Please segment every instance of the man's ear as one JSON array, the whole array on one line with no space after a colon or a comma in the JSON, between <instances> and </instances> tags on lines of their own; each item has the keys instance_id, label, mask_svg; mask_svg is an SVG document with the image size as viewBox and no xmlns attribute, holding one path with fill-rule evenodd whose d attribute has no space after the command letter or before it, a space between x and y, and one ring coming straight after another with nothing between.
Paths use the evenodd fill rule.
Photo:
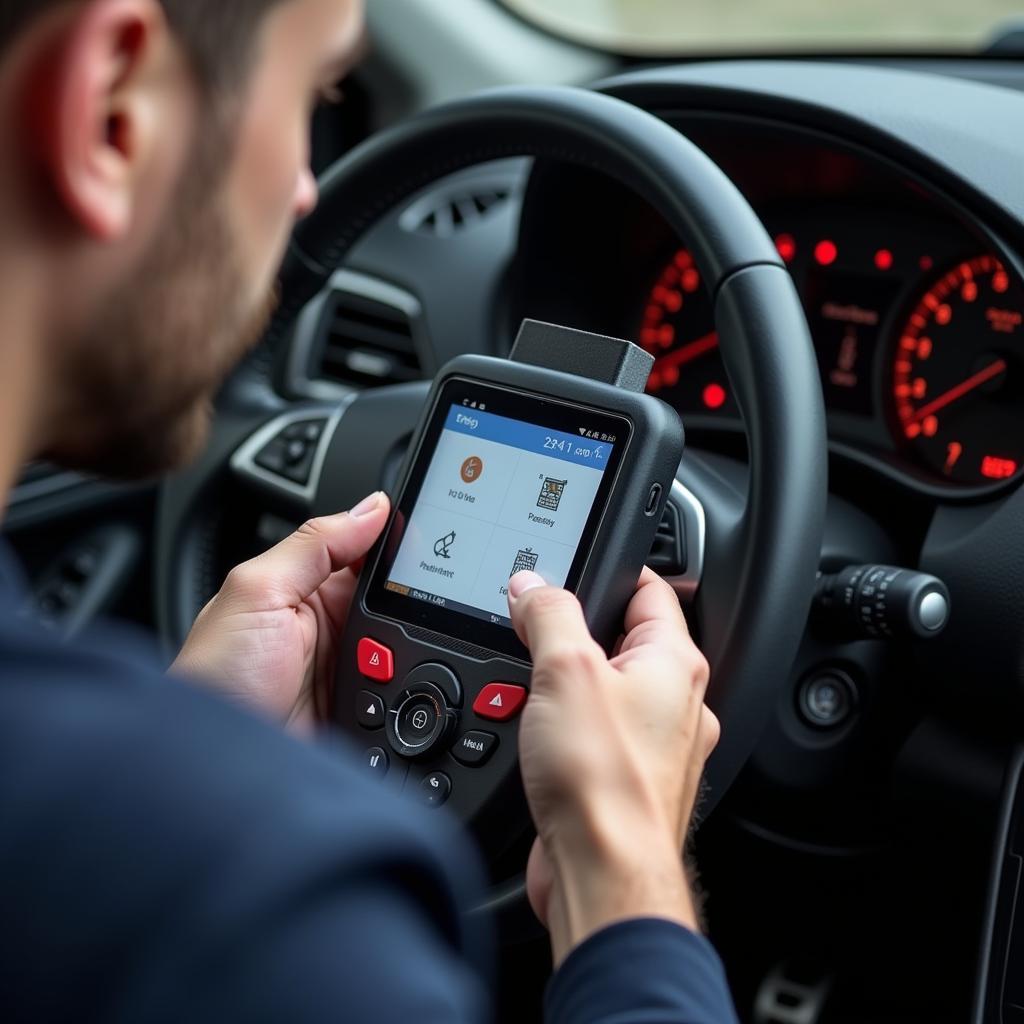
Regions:
<instances>
[{"instance_id":1,"label":"man's ear","mask_svg":"<svg viewBox=\"0 0 1024 1024\"><path fill-rule=\"evenodd\" d=\"M158 0L97 0L70 7L55 30L53 40L41 53L30 78L28 105L37 158L62 208L78 227L96 240L107 241L125 236L132 224L142 172L158 132L160 95L152 86L165 49L170 43L165 17Z\"/></svg>"}]
</instances>

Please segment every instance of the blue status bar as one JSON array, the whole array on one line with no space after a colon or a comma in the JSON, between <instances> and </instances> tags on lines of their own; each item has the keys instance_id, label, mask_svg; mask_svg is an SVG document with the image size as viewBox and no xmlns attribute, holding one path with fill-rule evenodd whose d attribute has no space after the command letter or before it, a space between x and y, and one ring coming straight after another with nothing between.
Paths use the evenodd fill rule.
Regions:
<instances>
[{"instance_id":1,"label":"blue status bar","mask_svg":"<svg viewBox=\"0 0 1024 1024\"><path fill-rule=\"evenodd\" d=\"M557 431L529 423L453 404L450 410L445 425L446 430L467 435L598 470L604 472L614 448L613 443Z\"/></svg>"}]
</instances>

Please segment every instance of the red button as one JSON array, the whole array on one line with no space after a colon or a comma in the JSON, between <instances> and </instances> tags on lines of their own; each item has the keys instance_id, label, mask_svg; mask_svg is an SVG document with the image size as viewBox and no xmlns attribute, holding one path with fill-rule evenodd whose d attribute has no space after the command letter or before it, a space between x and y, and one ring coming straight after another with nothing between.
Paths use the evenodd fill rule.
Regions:
<instances>
[{"instance_id":1,"label":"red button","mask_svg":"<svg viewBox=\"0 0 1024 1024\"><path fill-rule=\"evenodd\" d=\"M365 676L378 682L385 683L390 681L394 675L394 661L392 651L387 647L369 638L361 638L358 644L357 651L358 670Z\"/></svg>"},{"instance_id":2,"label":"red button","mask_svg":"<svg viewBox=\"0 0 1024 1024\"><path fill-rule=\"evenodd\" d=\"M474 702L473 711L480 717L497 721L505 721L516 715L521 709L527 698L527 692L522 686L499 682L491 682L482 689Z\"/></svg>"}]
</instances>

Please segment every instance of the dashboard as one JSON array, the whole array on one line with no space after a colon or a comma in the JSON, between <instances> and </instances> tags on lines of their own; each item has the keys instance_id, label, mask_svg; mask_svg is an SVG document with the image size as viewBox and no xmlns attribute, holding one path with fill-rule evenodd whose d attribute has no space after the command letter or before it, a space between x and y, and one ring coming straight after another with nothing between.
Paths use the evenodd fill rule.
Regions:
<instances>
[{"instance_id":1,"label":"dashboard","mask_svg":"<svg viewBox=\"0 0 1024 1024\"><path fill-rule=\"evenodd\" d=\"M1024 288L993 237L961 208L888 160L792 125L745 117L685 115L670 119L728 173L757 211L794 278L811 327L824 392L833 449L917 490L950 498L984 495L1019 477L1024 459ZM526 199L516 285L516 313L631 338L656 357L649 389L677 408L691 433L712 437L741 430L714 324L713 305L683 239L675 238L652 210L618 184L580 169L554 165L536 167Z\"/></svg>"}]
</instances>

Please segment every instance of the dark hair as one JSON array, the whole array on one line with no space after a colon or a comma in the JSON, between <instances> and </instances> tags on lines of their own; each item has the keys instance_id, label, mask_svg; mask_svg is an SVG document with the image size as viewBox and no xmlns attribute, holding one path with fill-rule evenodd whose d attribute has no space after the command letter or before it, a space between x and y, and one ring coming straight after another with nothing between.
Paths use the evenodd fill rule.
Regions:
<instances>
[{"instance_id":1,"label":"dark hair","mask_svg":"<svg viewBox=\"0 0 1024 1024\"><path fill-rule=\"evenodd\" d=\"M267 11L285 0L160 0L172 29L187 52L200 85L207 90L229 88L243 80L249 65L257 33ZM91 0L0 0L0 55L30 21L60 4L85 4Z\"/></svg>"}]
</instances>

